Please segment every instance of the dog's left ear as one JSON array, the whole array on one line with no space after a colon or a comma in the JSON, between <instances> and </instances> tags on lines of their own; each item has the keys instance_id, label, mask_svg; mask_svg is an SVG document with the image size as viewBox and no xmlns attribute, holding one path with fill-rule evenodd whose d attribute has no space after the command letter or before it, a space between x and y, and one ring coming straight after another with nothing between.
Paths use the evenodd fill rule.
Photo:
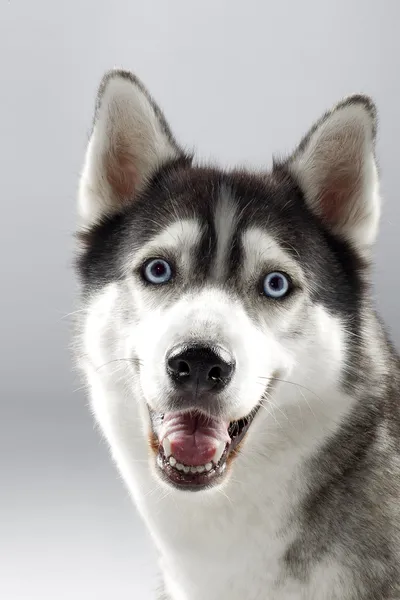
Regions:
<instances>
[{"instance_id":1,"label":"dog's left ear","mask_svg":"<svg viewBox=\"0 0 400 600\"><path fill-rule=\"evenodd\" d=\"M379 223L380 211L379 182L374 152L377 123L375 104L366 96L355 95L346 98L318 121L303 140L285 165L300 187L309 207L324 223L332 232L346 239L361 249L366 249L372 245L376 237Z\"/></svg>"},{"instance_id":2,"label":"dog's left ear","mask_svg":"<svg viewBox=\"0 0 400 600\"><path fill-rule=\"evenodd\" d=\"M113 70L104 75L99 88L92 132L89 142L79 188L78 207L81 227L87 228L99 221L104 217L119 211L125 206L135 200L158 169L168 163L184 156L183 151L179 148L161 111L139 79L129 71Z\"/></svg>"}]
</instances>

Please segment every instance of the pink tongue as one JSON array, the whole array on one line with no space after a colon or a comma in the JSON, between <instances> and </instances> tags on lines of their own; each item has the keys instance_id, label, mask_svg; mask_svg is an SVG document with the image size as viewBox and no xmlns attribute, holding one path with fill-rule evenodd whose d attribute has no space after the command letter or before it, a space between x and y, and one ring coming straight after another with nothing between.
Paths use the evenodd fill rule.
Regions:
<instances>
[{"instance_id":1,"label":"pink tongue","mask_svg":"<svg viewBox=\"0 0 400 600\"><path fill-rule=\"evenodd\" d=\"M204 415L194 415L187 413L165 413L160 434L160 440L161 444L167 437L171 445L171 453L178 462L187 465L198 466L206 464L212 461L214 455L221 442L226 443L230 442L230 438L228 432L228 424L221 419L211 418Z\"/></svg>"}]
</instances>

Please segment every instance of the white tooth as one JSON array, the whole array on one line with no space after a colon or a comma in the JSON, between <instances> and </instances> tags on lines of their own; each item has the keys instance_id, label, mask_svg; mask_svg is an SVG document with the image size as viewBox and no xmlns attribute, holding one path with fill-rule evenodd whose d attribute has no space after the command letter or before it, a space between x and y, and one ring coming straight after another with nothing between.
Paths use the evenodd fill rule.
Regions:
<instances>
[{"instance_id":1,"label":"white tooth","mask_svg":"<svg viewBox=\"0 0 400 600\"><path fill-rule=\"evenodd\" d=\"M182 464L178 463L176 463L175 468L180 471L182 471L184 468Z\"/></svg>"},{"instance_id":2,"label":"white tooth","mask_svg":"<svg viewBox=\"0 0 400 600\"><path fill-rule=\"evenodd\" d=\"M172 456L170 456L169 461L169 462L172 467L176 466L177 462L175 458Z\"/></svg>"},{"instance_id":3,"label":"white tooth","mask_svg":"<svg viewBox=\"0 0 400 600\"><path fill-rule=\"evenodd\" d=\"M226 444L224 441L221 441L216 450L212 460L217 466L224 452Z\"/></svg>"},{"instance_id":4,"label":"white tooth","mask_svg":"<svg viewBox=\"0 0 400 600\"><path fill-rule=\"evenodd\" d=\"M205 466L205 470L208 471L210 471L211 470L213 465L211 464L213 463L207 463Z\"/></svg>"},{"instance_id":5,"label":"white tooth","mask_svg":"<svg viewBox=\"0 0 400 600\"><path fill-rule=\"evenodd\" d=\"M203 473L205 471L205 467L203 466L199 466L198 465L197 470L199 473Z\"/></svg>"},{"instance_id":6,"label":"white tooth","mask_svg":"<svg viewBox=\"0 0 400 600\"><path fill-rule=\"evenodd\" d=\"M191 468L187 466L183 466L183 470L185 474L189 473L190 469Z\"/></svg>"},{"instance_id":7,"label":"white tooth","mask_svg":"<svg viewBox=\"0 0 400 600\"><path fill-rule=\"evenodd\" d=\"M159 454L157 457L157 463L160 468L163 468L163 462Z\"/></svg>"},{"instance_id":8,"label":"white tooth","mask_svg":"<svg viewBox=\"0 0 400 600\"><path fill-rule=\"evenodd\" d=\"M192 467L191 466L190 471L192 474L196 474L197 472L197 467Z\"/></svg>"},{"instance_id":9,"label":"white tooth","mask_svg":"<svg viewBox=\"0 0 400 600\"><path fill-rule=\"evenodd\" d=\"M171 455L172 454L171 449L171 444L168 438L165 438L163 441L163 447L164 453L166 458L169 458Z\"/></svg>"}]
</instances>

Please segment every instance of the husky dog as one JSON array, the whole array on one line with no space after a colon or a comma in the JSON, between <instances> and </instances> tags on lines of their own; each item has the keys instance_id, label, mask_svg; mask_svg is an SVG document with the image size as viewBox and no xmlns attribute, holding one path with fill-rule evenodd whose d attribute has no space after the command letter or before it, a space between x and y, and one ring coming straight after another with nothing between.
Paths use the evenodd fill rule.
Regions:
<instances>
[{"instance_id":1,"label":"husky dog","mask_svg":"<svg viewBox=\"0 0 400 600\"><path fill-rule=\"evenodd\" d=\"M173 600L387 600L400 598L400 361L373 307L371 289L371 260L381 208L375 153L376 109L370 98L357 94L342 101L318 120L289 157L275 161L270 173L202 167L176 141L162 113L141 82L129 72L115 70L105 75L98 93L93 126L80 182L77 269L82 287L82 309L77 333L78 361L87 382L94 415L109 444L113 458L151 534L159 555L162 585L159 597Z\"/></svg>"}]
</instances>

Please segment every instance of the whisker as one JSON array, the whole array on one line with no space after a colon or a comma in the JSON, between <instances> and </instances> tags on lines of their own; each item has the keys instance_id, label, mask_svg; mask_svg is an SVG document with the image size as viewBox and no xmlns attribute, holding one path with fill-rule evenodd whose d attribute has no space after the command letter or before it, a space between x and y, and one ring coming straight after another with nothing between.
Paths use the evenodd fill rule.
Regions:
<instances>
[{"instance_id":1,"label":"whisker","mask_svg":"<svg viewBox=\"0 0 400 600\"><path fill-rule=\"evenodd\" d=\"M269 409L270 408L275 408L271 405L269 404L268 406L263 404L263 401L260 405L260 408L262 408L267 412L268 416L271 416L275 421L279 428L280 427L282 430L282 426L281 424L275 416Z\"/></svg>"},{"instance_id":2,"label":"whisker","mask_svg":"<svg viewBox=\"0 0 400 600\"><path fill-rule=\"evenodd\" d=\"M219 493L224 497L227 499L233 509L233 503L231 499L222 489L218 488L217 489L218 493Z\"/></svg>"},{"instance_id":3,"label":"whisker","mask_svg":"<svg viewBox=\"0 0 400 600\"><path fill-rule=\"evenodd\" d=\"M288 384L305 390L312 394L319 400L323 403L325 403L324 399L319 396L316 392L309 388L301 384L292 381L286 380L272 376L272 377L259 376L258 379L262 379L266 380L267 379L271 381L275 381Z\"/></svg>"},{"instance_id":4,"label":"whisker","mask_svg":"<svg viewBox=\"0 0 400 600\"><path fill-rule=\"evenodd\" d=\"M276 409L280 411L281 413L285 418L289 424L294 430L296 433L300 433L296 427L289 418L283 410L275 403L269 397L267 398L268 402L268 406L269 406Z\"/></svg>"},{"instance_id":5,"label":"whisker","mask_svg":"<svg viewBox=\"0 0 400 600\"><path fill-rule=\"evenodd\" d=\"M299 390L298 390L309 409L312 414L317 422L319 422L317 417L312 408L310 403L308 401L305 395L299 387Z\"/></svg>"},{"instance_id":6,"label":"whisker","mask_svg":"<svg viewBox=\"0 0 400 600\"><path fill-rule=\"evenodd\" d=\"M117 362L128 362L132 364L137 364L141 365L144 363L142 363L137 359L133 357L134 358L121 358L113 359L97 367L96 371L98 371L108 365Z\"/></svg>"},{"instance_id":7,"label":"whisker","mask_svg":"<svg viewBox=\"0 0 400 600\"><path fill-rule=\"evenodd\" d=\"M268 406L271 406L277 409L283 415L286 420L290 423L289 419L286 413L275 403L271 400L271 398L270 394L266 393L265 398L266 399L268 400Z\"/></svg>"},{"instance_id":8,"label":"whisker","mask_svg":"<svg viewBox=\"0 0 400 600\"><path fill-rule=\"evenodd\" d=\"M74 394L80 392L78 391L86 390L88 385L84 384L79 387L72 390L73 395Z\"/></svg>"},{"instance_id":9,"label":"whisker","mask_svg":"<svg viewBox=\"0 0 400 600\"><path fill-rule=\"evenodd\" d=\"M87 308L82 308L84 309L78 309L68 313L64 314L60 317L60 321L61 321L70 317L74 316L74 315L87 312Z\"/></svg>"}]
</instances>

